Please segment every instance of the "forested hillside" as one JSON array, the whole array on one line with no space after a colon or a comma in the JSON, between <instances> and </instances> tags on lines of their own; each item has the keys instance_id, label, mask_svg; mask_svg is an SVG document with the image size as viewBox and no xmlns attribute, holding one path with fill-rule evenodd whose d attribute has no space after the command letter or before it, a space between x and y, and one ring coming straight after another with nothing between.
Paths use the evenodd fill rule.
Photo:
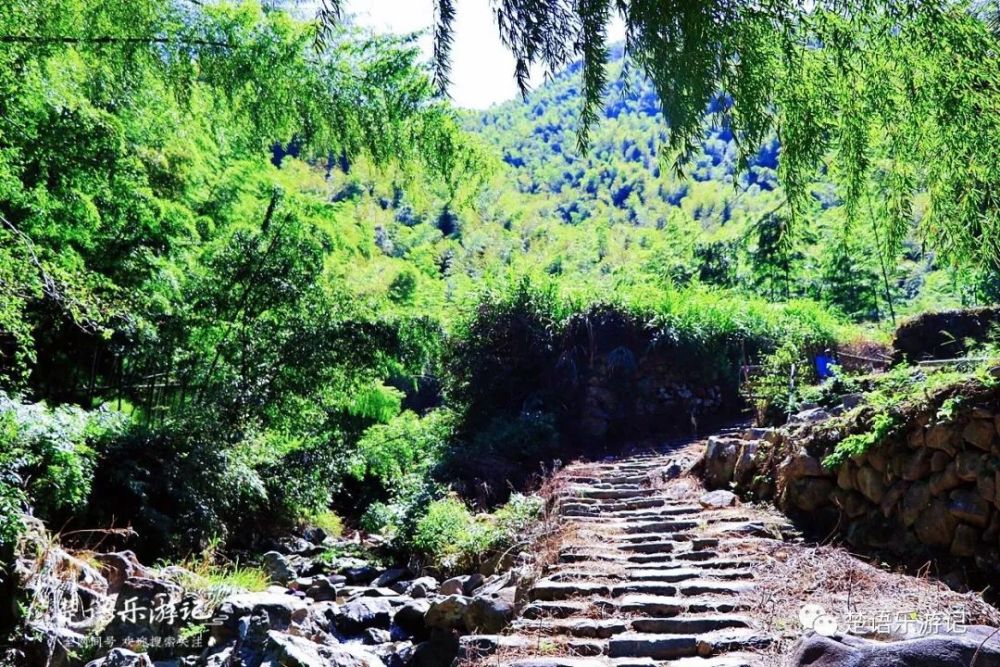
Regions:
<instances>
[{"instance_id":1,"label":"forested hillside","mask_svg":"<svg viewBox=\"0 0 1000 667\"><path fill-rule=\"evenodd\" d=\"M876 252L878 231L871 225L845 226L843 201L832 179L819 174L810 185L812 196L808 225L790 225L787 201L777 172L782 148L773 133L746 164L741 164L735 136L720 112L733 101L720 95L705 111L705 132L698 151L690 162L677 169L667 143L668 131L659 101L649 80L634 71L622 75L622 47L612 49L609 87L605 95L602 121L589 133L590 150L584 155L577 148L581 105L582 63L577 62L527 97L465 118L465 126L489 142L513 169L510 179L519 192L529 195L535 215L573 227L573 231L550 231L581 240L612 236L650 251L629 265L681 285L692 281L729 288L737 286L774 301L803 297L823 302L856 320L883 321L897 315L935 308L992 302L996 297L996 272L973 272L941 261L911 234L900 253L883 266ZM562 252L548 265L549 271L560 272L567 256Z\"/></svg>"}]
</instances>

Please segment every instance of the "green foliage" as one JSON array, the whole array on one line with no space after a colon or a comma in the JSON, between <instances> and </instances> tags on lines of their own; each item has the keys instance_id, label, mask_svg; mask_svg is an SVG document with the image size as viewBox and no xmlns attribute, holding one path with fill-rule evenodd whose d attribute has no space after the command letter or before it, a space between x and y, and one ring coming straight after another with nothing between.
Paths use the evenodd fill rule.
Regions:
<instances>
[{"instance_id":1,"label":"green foliage","mask_svg":"<svg viewBox=\"0 0 1000 667\"><path fill-rule=\"evenodd\" d=\"M845 416L851 433L841 441L823 463L825 467L836 468L851 457L859 455L895 436L908 424L907 416L933 409L937 421L951 421L962 411L965 401L964 395L983 388L990 389L997 386L998 382L991 369L996 368L997 358L993 357L982 362L972 369L927 369L899 366L886 373L862 379L867 389L861 404ZM860 416L860 424L855 423Z\"/></svg>"},{"instance_id":2,"label":"green foliage","mask_svg":"<svg viewBox=\"0 0 1000 667\"><path fill-rule=\"evenodd\" d=\"M0 535L0 545L9 545L18 535L20 524L20 515L30 503L37 515L45 519L54 520L84 508L90 492L95 468L95 441L121 430L124 422L122 416L106 409L89 412L68 406L50 407L43 403L26 404L0 391L0 515L3 525Z\"/></svg>"},{"instance_id":3,"label":"green foliage","mask_svg":"<svg viewBox=\"0 0 1000 667\"><path fill-rule=\"evenodd\" d=\"M412 539L411 548L431 559L434 564L446 571L478 563L519 543L530 540L536 532L542 509L542 501L539 497L514 494L509 502L491 514L473 515L460 500L452 496L433 501L428 506L425 514L418 520Z\"/></svg>"}]
</instances>

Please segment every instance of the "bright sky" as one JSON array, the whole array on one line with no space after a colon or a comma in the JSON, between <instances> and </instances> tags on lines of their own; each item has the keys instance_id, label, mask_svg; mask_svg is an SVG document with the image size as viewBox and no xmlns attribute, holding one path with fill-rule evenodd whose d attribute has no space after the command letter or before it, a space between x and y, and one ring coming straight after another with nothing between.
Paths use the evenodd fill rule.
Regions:
<instances>
[{"instance_id":1,"label":"bright sky","mask_svg":"<svg viewBox=\"0 0 1000 667\"><path fill-rule=\"evenodd\" d=\"M481 109L513 98L519 93L514 77L514 59L501 43L495 23L490 0L457 0L454 34L450 93L455 104L461 107ZM346 11L354 16L355 22L379 32L410 33L423 30L427 33L420 43L429 59L432 42L430 31L434 16L432 0L347 0ZM624 29L614 25L610 31L612 40L622 39ZM533 82L535 86L542 81L540 73Z\"/></svg>"}]
</instances>

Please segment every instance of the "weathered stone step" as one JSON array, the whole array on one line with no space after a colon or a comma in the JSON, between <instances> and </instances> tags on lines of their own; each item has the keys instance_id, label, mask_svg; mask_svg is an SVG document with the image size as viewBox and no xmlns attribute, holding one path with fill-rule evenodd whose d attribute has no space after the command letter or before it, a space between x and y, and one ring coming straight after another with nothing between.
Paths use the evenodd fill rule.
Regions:
<instances>
[{"instance_id":1,"label":"weathered stone step","mask_svg":"<svg viewBox=\"0 0 1000 667\"><path fill-rule=\"evenodd\" d=\"M707 657L731 651L763 648L770 644L770 637L751 629L739 628L692 634L653 634L630 632L616 635L608 640L608 657L646 657L662 660L698 656Z\"/></svg>"},{"instance_id":2,"label":"weathered stone step","mask_svg":"<svg viewBox=\"0 0 1000 667\"><path fill-rule=\"evenodd\" d=\"M661 660L698 656L698 641L697 636L672 634L660 635L630 632L618 635L608 640L608 654L610 658L631 657L646 657Z\"/></svg>"},{"instance_id":3,"label":"weathered stone step","mask_svg":"<svg viewBox=\"0 0 1000 667\"><path fill-rule=\"evenodd\" d=\"M642 618L634 619L631 623L632 628L635 632L661 634L682 634L687 633L700 634L725 629L736 628L747 629L752 627L752 623L747 617L735 615L717 614L707 614L703 615L683 615L666 618Z\"/></svg>"},{"instance_id":4,"label":"weathered stone step","mask_svg":"<svg viewBox=\"0 0 1000 667\"><path fill-rule=\"evenodd\" d=\"M620 548L624 551L635 553L650 554L658 554L671 553L676 552L680 543L674 540L668 540L661 539L654 541L621 544Z\"/></svg>"},{"instance_id":5,"label":"weathered stone step","mask_svg":"<svg viewBox=\"0 0 1000 667\"><path fill-rule=\"evenodd\" d=\"M597 606L607 606L621 613L633 614L654 617L670 617L685 613L699 614L710 613L729 613L742 610L744 606L731 596L715 596L677 597L640 594L632 594L621 597L618 601L596 601Z\"/></svg>"},{"instance_id":6,"label":"weathered stone step","mask_svg":"<svg viewBox=\"0 0 1000 667\"><path fill-rule=\"evenodd\" d=\"M627 489L617 488L584 487L571 487L567 495L585 498L610 499L621 499L636 498L652 495L656 493L656 489L646 488Z\"/></svg>"},{"instance_id":7,"label":"weathered stone step","mask_svg":"<svg viewBox=\"0 0 1000 667\"><path fill-rule=\"evenodd\" d=\"M673 582L699 578L736 579L752 578L752 571L748 569L720 568L711 569L702 567L675 567L673 568L654 568L638 570L626 570L622 575L625 579L635 581L662 581Z\"/></svg>"},{"instance_id":8,"label":"weathered stone step","mask_svg":"<svg viewBox=\"0 0 1000 667\"><path fill-rule=\"evenodd\" d=\"M620 562L625 560L624 556L616 552L568 550L560 553L559 557L559 561L565 563L574 563L591 561L604 562Z\"/></svg>"},{"instance_id":9,"label":"weathered stone step","mask_svg":"<svg viewBox=\"0 0 1000 667\"><path fill-rule=\"evenodd\" d=\"M529 601L554 601L586 596L606 596L610 594L610 588L607 584L583 582L563 582L541 579L529 590Z\"/></svg>"},{"instance_id":10,"label":"weathered stone step","mask_svg":"<svg viewBox=\"0 0 1000 667\"><path fill-rule=\"evenodd\" d=\"M741 651L765 648L771 644L772 638L762 632L749 628L728 628L698 635L699 649L699 655L707 656L736 651Z\"/></svg>"},{"instance_id":11,"label":"weathered stone step","mask_svg":"<svg viewBox=\"0 0 1000 667\"><path fill-rule=\"evenodd\" d=\"M760 662L754 660L754 656L730 654L728 655L708 658L698 657L690 657L662 662L647 658L634 657L606 659L602 658L583 658L568 656L559 656L532 658L515 660L508 663L502 663L501 667L750 667Z\"/></svg>"},{"instance_id":12,"label":"weathered stone step","mask_svg":"<svg viewBox=\"0 0 1000 667\"><path fill-rule=\"evenodd\" d=\"M530 631L583 638L606 639L625 632L629 630L629 621L617 619L604 619L574 618L572 619L537 620L517 621L512 626L515 631Z\"/></svg>"},{"instance_id":13,"label":"weathered stone step","mask_svg":"<svg viewBox=\"0 0 1000 667\"><path fill-rule=\"evenodd\" d=\"M586 657L599 656L607 652L607 641L603 640L566 637L546 637L538 635L507 634L509 635L467 635L460 638L458 660L469 660L491 655L502 649L524 652L533 651Z\"/></svg>"},{"instance_id":14,"label":"weathered stone step","mask_svg":"<svg viewBox=\"0 0 1000 667\"><path fill-rule=\"evenodd\" d=\"M754 589L754 584L732 581L722 581L707 579L702 580L679 582L677 586L680 594L685 596L714 595L736 595L748 592Z\"/></svg>"},{"instance_id":15,"label":"weathered stone step","mask_svg":"<svg viewBox=\"0 0 1000 667\"><path fill-rule=\"evenodd\" d=\"M560 600L556 601L537 601L525 606L520 615L526 619L557 618L565 618L576 615L582 615L591 607L591 603L587 601Z\"/></svg>"},{"instance_id":16,"label":"weathered stone step","mask_svg":"<svg viewBox=\"0 0 1000 667\"><path fill-rule=\"evenodd\" d=\"M759 664L763 665L764 663L754 656L742 654L736 655L730 654L720 656L707 658L699 657L693 657L659 663L663 667L752 667Z\"/></svg>"},{"instance_id":17,"label":"weathered stone step","mask_svg":"<svg viewBox=\"0 0 1000 667\"><path fill-rule=\"evenodd\" d=\"M671 520L655 522L635 522L625 526L624 531L630 535L653 535L678 532L691 530L699 526L699 521L674 519L676 520Z\"/></svg>"}]
</instances>

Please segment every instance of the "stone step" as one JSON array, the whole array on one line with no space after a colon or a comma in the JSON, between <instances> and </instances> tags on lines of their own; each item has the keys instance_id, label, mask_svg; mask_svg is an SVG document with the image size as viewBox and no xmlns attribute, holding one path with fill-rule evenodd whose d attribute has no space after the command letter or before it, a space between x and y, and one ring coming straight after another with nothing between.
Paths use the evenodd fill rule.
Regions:
<instances>
[{"instance_id":1,"label":"stone step","mask_svg":"<svg viewBox=\"0 0 1000 667\"><path fill-rule=\"evenodd\" d=\"M737 651L760 649L768 647L773 641L771 637L759 631L749 628L727 628L698 635L699 649L699 655L706 656Z\"/></svg>"},{"instance_id":2,"label":"stone step","mask_svg":"<svg viewBox=\"0 0 1000 667\"><path fill-rule=\"evenodd\" d=\"M529 601L555 601L587 596L606 596L610 594L610 586L606 584L583 582L563 582L541 579L529 591Z\"/></svg>"},{"instance_id":3,"label":"stone step","mask_svg":"<svg viewBox=\"0 0 1000 667\"><path fill-rule=\"evenodd\" d=\"M574 637L598 639L608 639L629 630L629 621L617 619L608 619L572 618L570 619L538 620L516 621L512 626L515 631L529 631L560 635L568 635Z\"/></svg>"},{"instance_id":4,"label":"stone step","mask_svg":"<svg viewBox=\"0 0 1000 667\"><path fill-rule=\"evenodd\" d=\"M675 567L673 568L656 568L637 570L626 570L622 575L626 580L637 581L659 581L674 582L700 578L735 579L751 578L753 574L751 570L726 568L709 569L702 567Z\"/></svg>"},{"instance_id":5,"label":"stone step","mask_svg":"<svg viewBox=\"0 0 1000 667\"><path fill-rule=\"evenodd\" d=\"M459 660L472 660L491 655L502 649L520 652L531 652L590 657L604 655L607 651L607 641L603 640L535 635L510 634L498 635L467 635L459 638Z\"/></svg>"},{"instance_id":6,"label":"stone step","mask_svg":"<svg viewBox=\"0 0 1000 667\"><path fill-rule=\"evenodd\" d=\"M714 595L739 595L753 590L755 586L753 584L734 581L723 581L708 579L679 582L677 586L679 594L685 596Z\"/></svg>"},{"instance_id":7,"label":"stone step","mask_svg":"<svg viewBox=\"0 0 1000 667\"><path fill-rule=\"evenodd\" d=\"M635 498L652 495L656 490L647 488L643 489L627 489L611 488L589 487L571 487L567 495L585 498L610 499L626 499Z\"/></svg>"},{"instance_id":8,"label":"stone step","mask_svg":"<svg viewBox=\"0 0 1000 667\"><path fill-rule=\"evenodd\" d=\"M707 658L699 657L692 657L660 663L663 667L752 667L764 664L759 657L743 654L729 654L725 655Z\"/></svg>"},{"instance_id":9,"label":"stone step","mask_svg":"<svg viewBox=\"0 0 1000 667\"><path fill-rule=\"evenodd\" d=\"M628 552L646 554L657 554L672 553L678 550L678 546L680 543L674 540L669 540L659 539L655 541L632 543L627 543L620 545L621 550Z\"/></svg>"},{"instance_id":10,"label":"stone step","mask_svg":"<svg viewBox=\"0 0 1000 667\"><path fill-rule=\"evenodd\" d=\"M521 616L526 619L565 618L576 615L582 615L591 607L591 603L587 601L558 600L560 601L536 601L525 606L521 612Z\"/></svg>"},{"instance_id":11,"label":"stone step","mask_svg":"<svg viewBox=\"0 0 1000 667\"><path fill-rule=\"evenodd\" d=\"M616 552L567 550L560 553L559 557L559 561L563 563L573 563L593 561L606 563L611 562L625 562L625 557Z\"/></svg>"},{"instance_id":12,"label":"stone step","mask_svg":"<svg viewBox=\"0 0 1000 667\"><path fill-rule=\"evenodd\" d=\"M631 657L645 657L660 660L698 656L698 639L696 635L670 634L659 635L644 633L637 633L629 632L612 637L608 642L608 656L612 658Z\"/></svg>"},{"instance_id":13,"label":"stone step","mask_svg":"<svg viewBox=\"0 0 1000 667\"><path fill-rule=\"evenodd\" d=\"M631 632L616 635L608 640L608 657L645 657L661 660L700 656L707 657L733 651L766 648L770 643L770 637L751 629L739 628L692 634L654 634Z\"/></svg>"},{"instance_id":14,"label":"stone step","mask_svg":"<svg viewBox=\"0 0 1000 667\"><path fill-rule=\"evenodd\" d=\"M608 607L618 612L653 617L671 617L686 613L696 614L715 613L729 613L743 610L744 605L730 596L702 596L692 597L662 596L643 594L631 594L622 597L616 601L610 600L600 600L594 603L602 607Z\"/></svg>"},{"instance_id":15,"label":"stone step","mask_svg":"<svg viewBox=\"0 0 1000 667\"><path fill-rule=\"evenodd\" d=\"M614 585L611 589L611 597L619 597L630 594L643 594L669 596L674 596L678 595L678 585L674 583L650 581L638 581Z\"/></svg>"},{"instance_id":16,"label":"stone step","mask_svg":"<svg viewBox=\"0 0 1000 667\"><path fill-rule=\"evenodd\" d=\"M700 634L725 629L737 628L748 629L752 627L750 619L745 616L721 614L705 614L703 615L684 615L666 618L642 618L634 619L631 623L632 628L635 632L661 634L682 634L687 633Z\"/></svg>"},{"instance_id":17,"label":"stone step","mask_svg":"<svg viewBox=\"0 0 1000 667\"><path fill-rule=\"evenodd\" d=\"M692 530L699 526L699 521L689 520L674 520L670 521L650 522L637 522L625 527L625 532L631 535L642 535L671 533Z\"/></svg>"}]
</instances>

